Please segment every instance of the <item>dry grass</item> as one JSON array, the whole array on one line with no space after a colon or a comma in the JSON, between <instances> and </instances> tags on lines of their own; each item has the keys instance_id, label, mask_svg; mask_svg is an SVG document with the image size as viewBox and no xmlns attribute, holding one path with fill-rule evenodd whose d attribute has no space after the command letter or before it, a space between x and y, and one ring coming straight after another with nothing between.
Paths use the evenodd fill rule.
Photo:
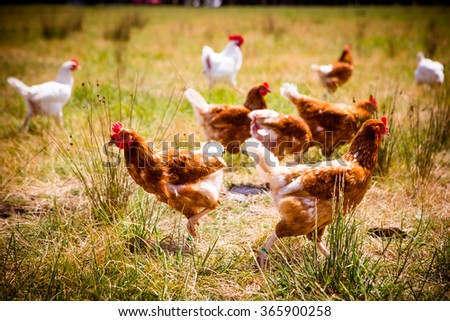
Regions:
<instances>
[{"instance_id":1,"label":"dry grass","mask_svg":"<svg viewBox=\"0 0 450 321\"><path fill-rule=\"evenodd\" d=\"M15 37L0 36L0 79L15 75L30 85L53 79L62 61L77 57L83 68L75 73L76 81L72 98L64 109L66 133L56 128L51 119L33 118L28 132L17 132L25 114L23 102L6 82L0 83L1 137L0 172L0 293L3 300L294 300L419 300L449 300L449 237L450 223L449 192L448 123L449 89L448 82L441 88L417 87L413 80L417 51L433 49L435 59L449 66L450 30L447 21L449 8L270 8L224 8L217 10L178 8L141 8L137 17L126 7L80 8L83 28L63 39L45 40L31 30L40 30L41 17L56 12L71 14L72 7L2 7L0 29ZM355 72L348 84L326 99L348 103L374 94L381 107L380 113L389 115L392 137L380 159L380 167L364 200L353 215L335 226L334 235L348 243L342 249L353 261L316 259L314 247L304 238L291 238L276 242L268 271L256 270L253 252L263 245L278 220L269 195L242 196L229 193L226 188L234 184L263 184L254 169L241 168L226 172L221 206L202 221L199 230L202 240L194 243L186 238L185 219L131 183L129 199L116 218L110 221L97 215L89 191L90 184L108 184L110 180L92 164L103 160L98 146L107 135L109 122L120 120L150 140L159 140L176 134L203 137L188 102L181 96L186 85L195 88L210 102L243 103L247 89L257 82L268 81L274 92L267 97L268 106L278 111L295 114L291 105L276 92L284 81L296 83L301 92L322 98L325 91L310 68L311 63L329 63L336 60L346 42L354 46ZM222 84L210 91L201 73L200 52L205 43L221 51L230 32L244 34L244 65L237 79L243 94ZM103 36L125 12L130 12L128 41L121 47ZM367 230L374 227L397 227L411 235L405 239L383 239L370 237ZM82 170L90 169L91 182L84 184L74 172L71 160ZM438 45L423 36L428 27L440 35ZM427 150L431 162L424 165L422 137L432 143ZM418 106L418 114L410 115L410 105ZM429 166L422 174L414 176L422 166Z\"/></svg>"}]
</instances>

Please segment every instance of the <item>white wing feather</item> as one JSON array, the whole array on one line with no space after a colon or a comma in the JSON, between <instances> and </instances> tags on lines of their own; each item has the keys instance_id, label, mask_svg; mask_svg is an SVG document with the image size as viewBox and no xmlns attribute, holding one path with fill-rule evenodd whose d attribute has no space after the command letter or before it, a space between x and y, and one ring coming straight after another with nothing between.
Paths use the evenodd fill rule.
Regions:
<instances>
[{"instance_id":1,"label":"white wing feather","mask_svg":"<svg viewBox=\"0 0 450 321\"><path fill-rule=\"evenodd\" d=\"M51 82L47 82L37 85L31 86L29 90L28 98L33 101L37 103L48 102L58 102L62 104L66 103L70 97L71 93L71 87L68 85L53 81L49 81Z\"/></svg>"}]
</instances>

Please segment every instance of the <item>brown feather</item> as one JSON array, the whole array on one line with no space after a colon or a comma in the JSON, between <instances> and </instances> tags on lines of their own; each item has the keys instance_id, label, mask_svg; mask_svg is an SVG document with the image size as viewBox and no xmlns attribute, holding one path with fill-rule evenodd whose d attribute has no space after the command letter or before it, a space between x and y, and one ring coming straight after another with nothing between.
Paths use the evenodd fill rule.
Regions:
<instances>
[{"instance_id":1,"label":"brown feather","mask_svg":"<svg viewBox=\"0 0 450 321\"><path fill-rule=\"evenodd\" d=\"M345 62L338 62L333 65L332 71L325 76L323 81L329 92L333 92L337 90L337 88L341 86L349 80L352 75L353 69L353 65Z\"/></svg>"},{"instance_id":2,"label":"brown feather","mask_svg":"<svg viewBox=\"0 0 450 321\"><path fill-rule=\"evenodd\" d=\"M301 153L305 151L309 146L309 144L312 139L312 134L307 124L299 117L280 114L278 117L270 119L265 119L262 123L263 126L275 132L277 136L276 145L270 148L270 151L276 156L280 158L288 154Z\"/></svg>"},{"instance_id":3,"label":"brown feather","mask_svg":"<svg viewBox=\"0 0 450 321\"><path fill-rule=\"evenodd\" d=\"M281 217L275 229L277 238L292 236L306 235L309 239L313 239L313 235L317 232L317 242L321 242L322 236L326 228L333 220L333 208L338 208L339 198L343 196L343 215L355 208L362 200L368 188L377 161L379 142L382 135L386 133L384 124L379 120L367 120L356 135L352 142L349 150L340 161L310 165L299 165L295 167L272 169L261 167L266 173L270 183L272 195ZM264 253L260 253L260 257L264 257ZM267 242L269 246L274 243Z\"/></svg>"},{"instance_id":4,"label":"brown feather","mask_svg":"<svg viewBox=\"0 0 450 321\"><path fill-rule=\"evenodd\" d=\"M352 57L350 53L350 48L346 47L343 51L338 61L333 64L331 72L324 74L322 72L318 71L320 79L323 85L327 88L328 92L333 93L341 86L349 80L353 72L353 61Z\"/></svg>"},{"instance_id":5,"label":"brown feather","mask_svg":"<svg viewBox=\"0 0 450 321\"><path fill-rule=\"evenodd\" d=\"M171 150L169 154L163 154L164 165L167 166L168 179L168 183L179 185L183 185L196 183L203 178L212 174L218 170L223 168L226 166L221 159L214 157L210 157L204 160L202 154L195 153L185 150L180 150L178 156L175 156L174 152Z\"/></svg>"},{"instance_id":6,"label":"brown feather","mask_svg":"<svg viewBox=\"0 0 450 321\"><path fill-rule=\"evenodd\" d=\"M372 103L368 100L364 100L357 102L354 106L342 104L334 104L304 95L300 97L291 99L291 101L297 108L299 114L308 125L311 131L314 141L320 144L324 155L330 156L334 149L351 141L363 122L371 118L371 114L376 110Z\"/></svg>"},{"instance_id":7,"label":"brown feather","mask_svg":"<svg viewBox=\"0 0 450 321\"><path fill-rule=\"evenodd\" d=\"M208 140L215 140L222 144L229 153L239 153L241 144L248 138L250 137L250 121L247 114L252 110L259 109L263 109L267 108L264 98L260 93L261 87L265 85L261 83L251 88L247 95L247 99L243 106L230 106L218 104L216 105L210 105L211 109L207 112L200 115L201 119L201 123L204 133Z\"/></svg>"},{"instance_id":8,"label":"brown feather","mask_svg":"<svg viewBox=\"0 0 450 321\"><path fill-rule=\"evenodd\" d=\"M345 62L351 64L353 63L352 57L350 53L350 49L349 48L345 48L342 53L338 61L341 62Z\"/></svg>"},{"instance_id":9,"label":"brown feather","mask_svg":"<svg viewBox=\"0 0 450 321\"><path fill-rule=\"evenodd\" d=\"M245 126L249 125L250 121L248 117L250 111L248 108L237 106L229 107L219 113L210 120L210 125L215 128L223 128L233 126Z\"/></svg>"},{"instance_id":10,"label":"brown feather","mask_svg":"<svg viewBox=\"0 0 450 321\"><path fill-rule=\"evenodd\" d=\"M221 158L215 157L209 157L203 160L203 156L200 152L192 153L186 150L181 150L177 153L173 150L163 153L145 142L141 136L132 130L122 129L120 133L120 137L127 141L132 137L132 143L124 148L124 152L127 166L130 175L136 183L149 193L154 194L158 200L168 204L175 209L179 211L189 218L199 213L202 208L211 209L215 208L220 204L219 200L214 198L211 193L202 191L197 184L209 178L210 176L223 169L226 165Z\"/></svg>"}]
</instances>

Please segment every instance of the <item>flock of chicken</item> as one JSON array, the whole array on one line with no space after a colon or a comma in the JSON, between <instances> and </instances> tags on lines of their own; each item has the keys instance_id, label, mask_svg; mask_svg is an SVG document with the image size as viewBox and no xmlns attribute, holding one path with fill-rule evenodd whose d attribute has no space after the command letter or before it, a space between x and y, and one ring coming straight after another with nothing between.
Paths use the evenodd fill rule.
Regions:
<instances>
[{"instance_id":1,"label":"flock of chicken","mask_svg":"<svg viewBox=\"0 0 450 321\"><path fill-rule=\"evenodd\" d=\"M246 153L254 162L263 178L269 183L273 199L281 217L274 232L257 257L259 265L263 267L268 251L278 238L290 236L306 235L325 256L330 255L322 241L323 232L332 221L333 211L337 202L342 201L344 213L353 210L363 199L376 165L379 145L384 135L389 135L386 116L380 120L370 119L379 106L373 96L354 105L334 104L301 94L297 90L296 85L284 83L279 92L297 108L299 116L287 115L268 109L264 97L271 92L269 84L265 82L256 85L249 91L245 103L241 106L231 106L223 104L208 104L198 92L189 87L184 94L191 104L208 140L219 142L228 153ZM110 144L123 149L128 170L135 182L158 199L186 216L188 220L187 229L195 239L198 220L220 205L219 194L226 165L215 143L216 153L207 153L210 149L207 144L193 154L186 150L161 151L148 145L139 134L117 122L112 127ZM63 64L55 81L29 87L17 79L11 77L6 80L23 96L28 110L23 127L33 115L44 114L55 118L58 124L62 126L62 108L70 97L73 84L72 72L80 67L78 61L73 59ZM216 54L210 47L204 46L202 54L203 72L211 87L219 81L225 81L236 87L236 76L242 66L242 53L240 48L244 41L241 35L231 35L228 44L222 52ZM333 92L347 81L352 75L353 65L350 48L347 44L338 62L328 65L311 65L317 71L321 81L329 92ZM280 165L279 160L290 154L299 155L315 144L328 159L337 147L350 141L350 147L341 159L315 164L301 164L290 167ZM415 72L416 83L441 84L444 78L442 65L425 58L419 53L419 64Z\"/></svg>"}]
</instances>

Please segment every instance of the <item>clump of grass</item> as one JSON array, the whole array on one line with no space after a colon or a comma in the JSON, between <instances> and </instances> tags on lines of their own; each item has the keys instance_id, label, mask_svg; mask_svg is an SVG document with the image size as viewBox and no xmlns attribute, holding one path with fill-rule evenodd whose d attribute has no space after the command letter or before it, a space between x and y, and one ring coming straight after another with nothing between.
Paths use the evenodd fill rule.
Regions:
<instances>
[{"instance_id":1,"label":"clump of grass","mask_svg":"<svg viewBox=\"0 0 450 321\"><path fill-rule=\"evenodd\" d=\"M358 16L363 17L360 19L356 20L356 31L355 35L356 41L356 49L359 55L361 55L363 46L363 42L366 35L366 31L368 23L367 19L365 19L366 14L366 10L358 10L357 12Z\"/></svg>"},{"instance_id":2,"label":"clump of grass","mask_svg":"<svg viewBox=\"0 0 450 321\"><path fill-rule=\"evenodd\" d=\"M327 259L322 267L315 270L316 277L323 282L323 286L331 293L339 293L344 300L364 300L368 299L374 289L374 279L378 268L376 263L372 262L368 256L364 253L362 234L358 223L354 217L353 212L344 217L343 206L343 186L342 186L338 204L333 211L335 216L335 222L328 229L328 240L330 251L330 255Z\"/></svg>"},{"instance_id":3,"label":"clump of grass","mask_svg":"<svg viewBox=\"0 0 450 321\"><path fill-rule=\"evenodd\" d=\"M115 42L114 45L114 56L116 61L119 66L123 66L122 67L127 65L127 56L128 58L127 51L127 47L128 47L126 42Z\"/></svg>"},{"instance_id":4,"label":"clump of grass","mask_svg":"<svg viewBox=\"0 0 450 321\"><path fill-rule=\"evenodd\" d=\"M445 280L447 283L446 287L448 291L450 287L450 274L447 272L450 271L450 239L448 238L443 240L441 247L437 249L437 258L435 263L433 267L434 273L438 278Z\"/></svg>"},{"instance_id":5,"label":"clump of grass","mask_svg":"<svg viewBox=\"0 0 450 321\"><path fill-rule=\"evenodd\" d=\"M409 171L413 186L417 187L423 182L427 182L431 177L440 152L448 148L449 144L448 132L450 128L450 112L447 102L447 91L445 88L443 93L436 93L434 100L430 105L424 106L417 103L411 105L407 113L406 118L410 119L402 132L399 136L401 138L399 144L400 154Z\"/></svg>"},{"instance_id":6,"label":"clump of grass","mask_svg":"<svg viewBox=\"0 0 450 321\"><path fill-rule=\"evenodd\" d=\"M137 196L134 200L133 205L133 209L129 214L128 220L121 221L120 226L120 235L127 241L130 252L135 253L144 253L149 251L149 245L150 247L149 239L152 234L158 234L157 224L162 216L168 212L166 206L159 202L154 198L149 198L144 196L145 192L139 191Z\"/></svg>"},{"instance_id":7,"label":"clump of grass","mask_svg":"<svg viewBox=\"0 0 450 321\"><path fill-rule=\"evenodd\" d=\"M104 33L104 37L111 40L115 41L124 42L128 42L130 39L131 32L134 27L140 29L144 27L147 21L142 15L137 12L132 13L128 13L122 16L118 23L114 25L114 27Z\"/></svg>"},{"instance_id":8,"label":"clump of grass","mask_svg":"<svg viewBox=\"0 0 450 321\"><path fill-rule=\"evenodd\" d=\"M31 41L35 41L41 38L41 32L35 29L28 26L22 26L18 28L13 29L5 26L0 26L0 40L4 42L4 41L8 41L28 43Z\"/></svg>"},{"instance_id":9,"label":"clump of grass","mask_svg":"<svg viewBox=\"0 0 450 321\"><path fill-rule=\"evenodd\" d=\"M313 244L315 240L306 247L296 254L288 247L283 247L284 253L279 257L273 259L276 271L271 275L266 275L276 299L303 300L316 300L321 299L329 300L335 298L346 300L365 300L369 298L374 287L374 277L378 267L364 253L362 234L352 212L344 218L343 205L343 185L341 185L333 206L332 214L334 218L333 223L327 227L328 234L327 241L330 255L325 259Z\"/></svg>"},{"instance_id":10,"label":"clump of grass","mask_svg":"<svg viewBox=\"0 0 450 321\"><path fill-rule=\"evenodd\" d=\"M263 32L266 33L274 33L276 30L276 26L275 21L273 15L269 14L266 18L265 20L265 24L263 26Z\"/></svg>"},{"instance_id":11,"label":"clump of grass","mask_svg":"<svg viewBox=\"0 0 450 321\"><path fill-rule=\"evenodd\" d=\"M130 21L126 18L128 17L123 17L113 28L105 32L104 34L104 38L116 41L129 41L131 32L131 27Z\"/></svg>"},{"instance_id":12,"label":"clump of grass","mask_svg":"<svg viewBox=\"0 0 450 321\"><path fill-rule=\"evenodd\" d=\"M131 12L133 13L128 13L122 16L118 23L114 25L114 27L104 32L104 38L111 40L115 42L115 47L114 51L116 62L120 65L126 65L127 49L127 44L129 41L131 36L131 32L133 28L140 29L144 27L147 21L143 16L143 15L137 12Z\"/></svg>"},{"instance_id":13,"label":"clump of grass","mask_svg":"<svg viewBox=\"0 0 450 321\"><path fill-rule=\"evenodd\" d=\"M139 29L142 29L147 23L147 19L140 13L136 11L135 11L131 13L130 13L128 18L130 22L131 27Z\"/></svg>"},{"instance_id":14,"label":"clump of grass","mask_svg":"<svg viewBox=\"0 0 450 321\"><path fill-rule=\"evenodd\" d=\"M274 39L277 41L281 40L285 32L285 29L279 25L280 24L276 22L276 20L272 14L268 14L262 26L262 30L264 34L269 34L273 35Z\"/></svg>"},{"instance_id":15,"label":"clump of grass","mask_svg":"<svg viewBox=\"0 0 450 321\"><path fill-rule=\"evenodd\" d=\"M393 29L391 25L387 24L385 28L385 38L386 48L385 48L388 59L394 59L404 51L408 44L408 32L406 32L412 28L412 26L400 28ZM381 43L380 41L380 45L384 45Z\"/></svg>"},{"instance_id":16,"label":"clump of grass","mask_svg":"<svg viewBox=\"0 0 450 321\"><path fill-rule=\"evenodd\" d=\"M426 56L430 58L434 58L433 57L437 51L438 45L442 40L441 36L439 34L438 28L437 28L435 20L429 20L425 29L424 30L423 43L425 50Z\"/></svg>"},{"instance_id":17,"label":"clump of grass","mask_svg":"<svg viewBox=\"0 0 450 321\"><path fill-rule=\"evenodd\" d=\"M90 203L92 213L101 220L107 222L115 221L126 213L134 189L126 168L120 162L120 155L107 149L109 138L112 111L108 101L100 95L99 84L94 91L89 83L83 85L85 98L83 108L85 112L87 125L90 131L75 131L70 137L69 142L54 140L59 154L67 164L75 178L79 180ZM104 156L108 156L106 162Z\"/></svg>"},{"instance_id":18,"label":"clump of grass","mask_svg":"<svg viewBox=\"0 0 450 321\"><path fill-rule=\"evenodd\" d=\"M399 140L398 136L399 134L397 120L394 116L396 112L397 107L397 99L399 96L399 92L397 88L393 94L387 97L386 98L380 108L380 114L387 116L390 135L390 137L385 137L381 146L379 149L377 165L374 173L383 176L387 176L391 169L394 162L395 156L396 146Z\"/></svg>"},{"instance_id":19,"label":"clump of grass","mask_svg":"<svg viewBox=\"0 0 450 321\"><path fill-rule=\"evenodd\" d=\"M444 242L442 247L438 248L425 237L429 226L422 216L418 219L417 227L404 238L390 237L381 241L379 253L375 256L370 255L368 247L373 241L364 230L361 223L357 221L354 213L342 216L342 202L335 210L335 220L327 229L326 241L331 255L326 259L319 253L314 245L310 242L300 250L295 250L294 240L277 241L276 245L280 250L271 257L272 270L270 272L262 271L266 281L266 291L272 294L271 300L408 300L441 300L446 298L449 286L444 286L447 276L442 273L448 265L448 242ZM432 255L418 264L418 257L422 257L424 251L430 251ZM420 213L424 214L424 209L420 208Z\"/></svg>"},{"instance_id":20,"label":"clump of grass","mask_svg":"<svg viewBox=\"0 0 450 321\"><path fill-rule=\"evenodd\" d=\"M44 39L64 39L70 34L74 32L78 32L82 31L83 21L84 17L82 13L77 11L75 11L70 14L65 14L62 16L54 14L55 15L46 15L41 18L41 34Z\"/></svg>"},{"instance_id":21,"label":"clump of grass","mask_svg":"<svg viewBox=\"0 0 450 321\"><path fill-rule=\"evenodd\" d=\"M335 222L327 227L328 232L327 243L329 244L330 256L326 259L317 250L313 244L309 242L307 246L299 251L294 252L289 246L281 245L283 253L281 257L277 256L271 259L274 266L274 271L266 275L275 298L291 300L329 300L333 299L348 300L366 300L371 298L376 288L374 280L378 270L378 264L365 255L362 233L359 227L360 225L351 214L345 218L340 211L336 215Z\"/></svg>"},{"instance_id":22,"label":"clump of grass","mask_svg":"<svg viewBox=\"0 0 450 321\"><path fill-rule=\"evenodd\" d=\"M443 300L448 299L448 294L449 284L445 285L445 276L433 273L440 267L437 263L440 257L440 250L433 240L427 237L430 221L423 216L426 212L422 204L418 210L417 216L417 225L409 234L406 238L400 238L395 241L391 238L383 242L381 256L378 260L385 271L379 271L380 278L377 283L378 293L378 298L384 300ZM429 253L425 260L423 256L424 252Z\"/></svg>"},{"instance_id":23,"label":"clump of grass","mask_svg":"<svg viewBox=\"0 0 450 321\"><path fill-rule=\"evenodd\" d=\"M388 55L391 57L395 57L397 54L397 50L398 46L399 38L395 36L390 36L386 38L388 48Z\"/></svg>"}]
</instances>

